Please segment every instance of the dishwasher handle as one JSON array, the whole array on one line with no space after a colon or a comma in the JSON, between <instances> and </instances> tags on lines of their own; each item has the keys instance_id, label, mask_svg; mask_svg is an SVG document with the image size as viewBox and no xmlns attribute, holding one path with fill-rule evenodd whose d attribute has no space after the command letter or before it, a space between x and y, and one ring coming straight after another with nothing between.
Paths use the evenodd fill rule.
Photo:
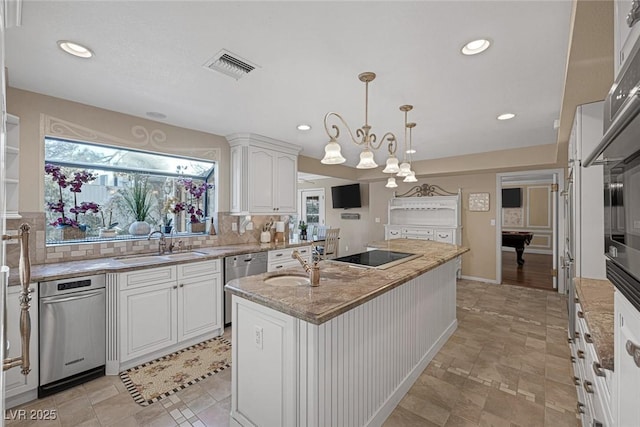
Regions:
<instances>
[{"instance_id":1,"label":"dishwasher handle","mask_svg":"<svg viewBox=\"0 0 640 427\"><path fill-rule=\"evenodd\" d=\"M103 295L104 291L100 290L95 292L89 293L83 293L78 295L61 297L50 297L42 298L41 301L44 304L51 304L67 302Z\"/></svg>"}]
</instances>

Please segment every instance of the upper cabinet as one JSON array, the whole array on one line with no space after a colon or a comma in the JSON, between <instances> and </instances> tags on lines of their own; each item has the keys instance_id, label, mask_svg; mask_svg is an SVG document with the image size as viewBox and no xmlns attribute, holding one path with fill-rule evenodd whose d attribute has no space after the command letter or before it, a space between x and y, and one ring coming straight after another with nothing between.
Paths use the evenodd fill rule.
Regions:
<instances>
[{"instance_id":1,"label":"upper cabinet","mask_svg":"<svg viewBox=\"0 0 640 427\"><path fill-rule=\"evenodd\" d=\"M630 57L630 53L636 41L640 35L640 23L634 22L636 15L640 21L640 2L629 0L615 0L614 4L614 74L617 77L627 58ZM637 10L634 10L634 2Z\"/></svg>"},{"instance_id":2,"label":"upper cabinet","mask_svg":"<svg viewBox=\"0 0 640 427\"><path fill-rule=\"evenodd\" d=\"M236 214L294 214L297 209L297 158L301 148L297 146L254 134L234 134L227 137L231 148L230 152L231 172L231 195L230 212Z\"/></svg>"},{"instance_id":3,"label":"upper cabinet","mask_svg":"<svg viewBox=\"0 0 640 427\"><path fill-rule=\"evenodd\" d=\"M21 218L18 212L19 190L19 163L20 139L19 118L10 114L7 114L6 122L7 136L5 150L5 164L6 212L6 218Z\"/></svg>"}]
</instances>

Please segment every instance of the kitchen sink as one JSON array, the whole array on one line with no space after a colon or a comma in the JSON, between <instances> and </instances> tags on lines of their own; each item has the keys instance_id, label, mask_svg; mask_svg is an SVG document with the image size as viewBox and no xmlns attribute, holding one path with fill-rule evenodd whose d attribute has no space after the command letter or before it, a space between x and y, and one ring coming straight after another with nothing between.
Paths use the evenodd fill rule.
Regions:
<instances>
[{"instance_id":1,"label":"kitchen sink","mask_svg":"<svg viewBox=\"0 0 640 427\"><path fill-rule=\"evenodd\" d=\"M194 251L187 251L185 252L179 252L166 254L159 256L161 257L172 260L177 260L197 258L200 257L205 256L208 254L202 252Z\"/></svg>"},{"instance_id":2,"label":"kitchen sink","mask_svg":"<svg viewBox=\"0 0 640 427\"><path fill-rule=\"evenodd\" d=\"M295 274L287 274L285 275L278 275L270 277L264 279L264 283L271 285L280 286L293 286L310 285L310 281L309 277L305 275Z\"/></svg>"}]
</instances>

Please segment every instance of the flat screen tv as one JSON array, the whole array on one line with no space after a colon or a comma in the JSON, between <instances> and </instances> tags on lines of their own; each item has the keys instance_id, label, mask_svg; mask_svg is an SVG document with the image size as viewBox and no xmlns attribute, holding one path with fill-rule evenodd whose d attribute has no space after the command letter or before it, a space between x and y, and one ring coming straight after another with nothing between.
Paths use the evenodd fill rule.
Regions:
<instances>
[{"instance_id":1,"label":"flat screen tv","mask_svg":"<svg viewBox=\"0 0 640 427\"><path fill-rule=\"evenodd\" d=\"M336 209L341 208L345 209L352 208L361 208L360 185L358 184L349 184L351 185L335 186L331 188L333 208Z\"/></svg>"},{"instance_id":2,"label":"flat screen tv","mask_svg":"<svg viewBox=\"0 0 640 427\"><path fill-rule=\"evenodd\" d=\"M502 208L517 208L522 206L521 193L522 195L521 188L506 188L502 190Z\"/></svg>"}]
</instances>

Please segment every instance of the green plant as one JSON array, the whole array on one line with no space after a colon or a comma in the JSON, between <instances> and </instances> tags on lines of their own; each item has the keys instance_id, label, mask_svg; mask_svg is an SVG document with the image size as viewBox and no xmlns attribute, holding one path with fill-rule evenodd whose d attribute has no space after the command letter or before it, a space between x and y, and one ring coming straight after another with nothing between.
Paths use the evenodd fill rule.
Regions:
<instances>
[{"instance_id":1,"label":"green plant","mask_svg":"<svg viewBox=\"0 0 640 427\"><path fill-rule=\"evenodd\" d=\"M300 221L298 227L301 231L306 231L307 229L307 225L304 221Z\"/></svg>"},{"instance_id":2,"label":"green plant","mask_svg":"<svg viewBox=\"0 0 640 427\"><path fill-rule=\"evenodd\" d=\"M150 190L147 177L135 175L131 186L122 192L122 196L126 206L127 206L133 215L136 221L145 221L149 216L152 206L152 194Z\"/></svg>"}]
</instances>

